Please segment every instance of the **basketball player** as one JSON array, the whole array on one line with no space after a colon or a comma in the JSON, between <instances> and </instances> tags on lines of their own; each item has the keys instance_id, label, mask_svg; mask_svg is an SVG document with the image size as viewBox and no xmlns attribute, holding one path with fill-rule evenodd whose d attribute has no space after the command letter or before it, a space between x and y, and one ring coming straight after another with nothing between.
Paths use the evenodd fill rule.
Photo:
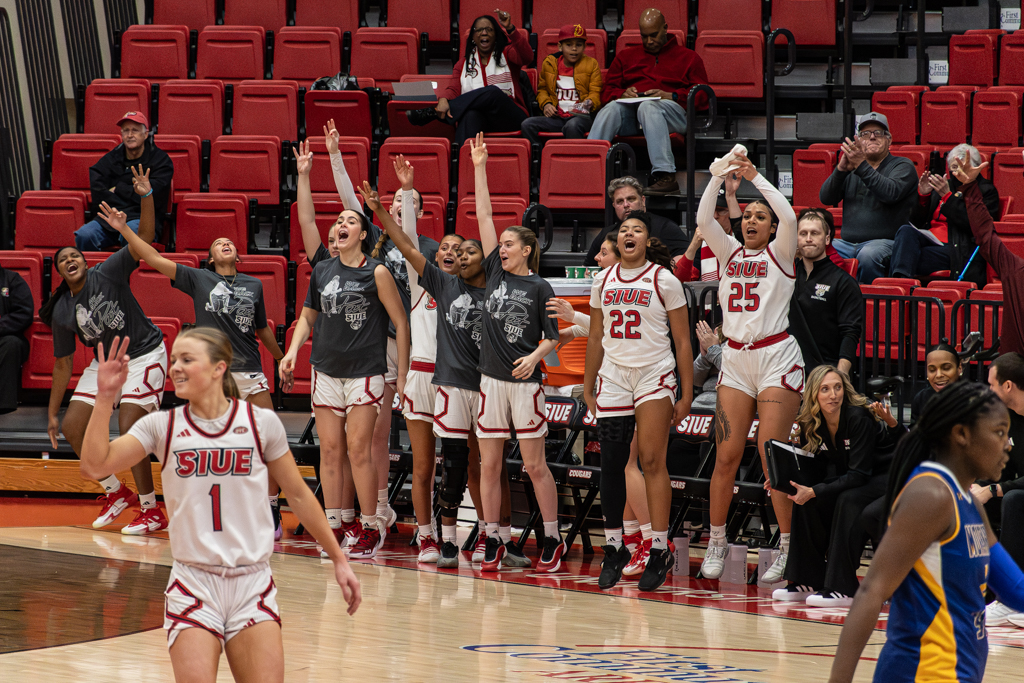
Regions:
<instances>
[{"instance_id":1,"label":"basketball player","mask_svg":"<svg viewBox=\"0 0 1024 683\"><path fill-rule=\"evenodd\" d=\"M269 410L273 410L269 380L263 373L258 338L278 362L283 354L267 321L261 280L238 272L237 265L241 259L233 242L227 238L218 238L210 245L207 269L198 269L176 263L166 258L151 245L136 235L119 214L117 218L107 218L107 222L124 237L128 244L146 263L173 281L174 287L193 298L197 326L215 327L225 333L231 342L235 360L231 372L242 399ZM279 540L282 533L278 503L278 487L271 477L269 494L275 525L275 540ZM147 193L150 187L148 174L132 168L136 187ZM140 223L147 220L147 216L142 216Z\"/></svg>"},{"instance_id":2,"label":"basketball player","mask_svg":"<svg viewBox=\"0 0 1024 683\"><path fill-rule=\"evenodd\" d=\"M739 156L733 163L738 167L725 171L749 179L767 200L755 200L746 206L741 221L743 244L726 232L714 218L716 196L724 178L713 176L701 199L697 216L699 229L720 263L721 282L718 291L723 313L722 369L717 394L716 422L716 463L710 486L710 537L701 572L705 578L719 578L723 570L727 546L725 527L737 471L755 413L759 420L756 442L764 464L763 444L770 439L788 442L800 403L803 386L803 359L797 341L787 334L789 304L795 283L794 261L797 247L796 218L791 206L779 191L762 177L747 157ZM782 578L788 556L792 503L784 494L771 496L781 536L781 553L761 579L774 583Z\"/></svg>"},{"instance_id":3,"label":"basketball player","mask_svg":"<svg viewBox=\"0 0 1024 683\"><path fill-rule=\"evenodd\" d=\"M102 342L109 344L117 335L130 336L130 371L123 393L119 395L119 432L124 435L142 416L159 409L166 379L167 360L162 333L143 312L130 288L130 276L138 266L139 253L132 248L123 248L98 265L89 269L81 252L72 246L56 250L53 262L63 281L39 311L40 319L52 328L55 360L48 412L48 432L52 446L56 450L58 434L62 433L75 452L81 456L84 434L95 404L98 361L94 358L82 374L62 421L57 417L71 376L76 336L85 346L95 348ZM100 483L104 487L103 507L92 527L100 528L110 524L128 507L140 501L141 509L131 523L121 529L125 535L142 535L167 528L167 519L157 503L150 462L134 462L132 472L139 495L134 493L117 478L116 472L108 473ZM142 219L139 230L142 241L148 243L154 236L152 188L141 190L136 182L135 191L144 197L141 201ZM103 204L100 215L108 220L125 215Z\"/></svg>"},{"instance_id":4,"label":"basketball player","mask_svg":"<svg viewBox=\"0 0 1024 683\"><path fill-rule=\"evenodd\" d=\"M236 680L284 681L284 657L275 586L268 561L272 552L272 518L265 501L269 473L279 482L297 516L331 555L336 579L352 615L361 601L359 584L329 528L317 501L301 478L289 450L285 430L274 412L240 401L231 373L232 347L225 333L212 328L198 328L180 333L171 351L171 372L177 396L188 401L183 407L144 416L124 435L110 442L108 424L117 397L125 390L131 362L126 354L132 340L114 337L105 356L103 343L98 346L95 405L84 437L81 468L85 475L103 477L139 462L148 464L150 452L160 461L163 490L171 517L170 538L174 561L165 595L165 627L175 678L180 681L215 681L222 649Z\"/></svg>"},{"instance_id":5,"label":"basketball player","mask_svg":"<svg viewBox=\"0 0 1024 683\"><path fill-rule=\"evenodd\" d=\"M1000 601L1016 611L1024 610L1024 575L993 534L983 506L968 493L975 480L997 480L1008 459L1010 422L1007 408L986 385L962 381L951 384L928 402L914 428L899 442L890 471L885 504L890 513L888 528L855 597L842 632L829 680L833 683L851 682L859 659L885 601L891 599L884 644L876 664L874 680L889 683L910 683L921 680L982 683L988 651L985 618L985 590L990 588Z\"/></svg>"},{"instance_id":6,"label":"basketball player","mask_svg":"<svg viewBox=\"0 0 1024 683\"><path fill-rule=\"evenodd\" d=\"M338 255L318 263L311 274L309 291L288 350L279 367L286 391L292 386L297 353L312 331L313 405L321 449L321 471L326 509L338 510L342 503L343 467L347 461L360 503L362 528L358 541L344 549L352 559L372 559L382 545L389 521L378 514L378 474L369 452L378 410L390 408L381 405L385 382L388 317L396 328L399 358L397 383L400 394L404 387L409 361L409 324L392 274L380 262L366 257L369 222L361 212L345 210L332 230ZM300 220L307 223L312 197L305 192L299 194Z\"/></svg>"},{"instance_id":7,"label":"basketball player","mask_svg":"<svg viewBox=\"0 0 1024 683\"><path fill-rule=\"evenodd\" d=\"M685 295L681 284L671 271L671 256L659 241L650 239L650 217L644 212L629 212L620 225L616 242L621 262L602 271L594 279L590 303L591 321L584 381L584 400L597 420L601 450L601 493L606 535L605 556L598 585L605 590L615 585L632 556L623 541L623 512L627 492L625 472L634 431L638 436L639 458L644 475L653 532L647 565L638 583L641 591L654 591L663 584L673 560L667 540L672 494L666 463L669 428L687 416L692 398L692 361ZM682 398L676 402L676 390L682 385Z\"/></svg>"}]
</instances>

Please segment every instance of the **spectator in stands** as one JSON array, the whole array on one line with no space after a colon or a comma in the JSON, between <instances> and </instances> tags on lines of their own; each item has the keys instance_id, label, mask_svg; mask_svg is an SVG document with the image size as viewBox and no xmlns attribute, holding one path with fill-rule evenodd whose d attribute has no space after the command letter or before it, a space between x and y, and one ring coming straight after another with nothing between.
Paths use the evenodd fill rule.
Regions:
<instances>
[{"instance_id":1,"label":"spectator in stands","mask_svg":"<svg viewBox=\"0 0 1024 683\"><path fill-rule=\"evenodd\" d=\"M859 343L863 326L864 306L863 296L856 280L832 261L826 253L830 241L825 209L803 209L798 219L798 263L796 269L796 283L790 306L790 333L798 340L807 370L822 365L834 366L849 376Z\"/></svg>"},{"instance_id":2,"label":"spectator in stands","mask_svg":"<svg viewBox=\"0 0 1024 683\"><path fill-rule=\"evenodd\" d=\"M159 239L174 170L170 157L156 146L152 139L148 137L148 120L141 112L132 111L125 114L117 124L121 131L122 143L98 160L90 169L90 186L94 211L102 201L127 215L129 227L137 234L141 211L141 198L134 190L131 168L134 164L150 169L150 179L155 206L156 231L154 239ZM119 244L124 247L126 241L98 215L75 232L75 246L80 251L102 251Z\"/></svg>"},{"instance_id":3,"label":"spectator in stands","mask_svg":"<svg viewBox=\"0 0 1024 683\"><path fill-rule=\"evenodd\" d=\"M453 79L435 106L406 112L410 122L415 125L426 125L437 118L456 127L455 141L460 145L480 132L506 132L519 131L528 114L528 107L520 83L521 69L532 61L534 54L525 34L517 31L508 12L497 10L500 26L492 15L482 15L475 20L465 45L465 56L453 67Z\"/></svg>"},{"instance_id":4,"label":"spectator in stands","mask_svg":"<svg viewBox=\"0 0 1024 683\"><path fill-rule=\"evenodd\" d=\"M1010 418L1009 438L1011 443L1010 458L998 483L979 482L972 486L971 492L977 500L984 504L990 520L995 525L1001 524L999 540L1018 566L1024 567L1024 358L1019 353L1011 352L999 356L989 368L988 383L992 389L1008 407ZM1024 614L1017 613L999 601L994 601L986 607L986 626L1006 625L1010 618L1014 617L1017 626L1024 626Z\"/></svg>"},{"instance_id":5,"label":"spectator in stands","mask_svg":"<svg viewBox=\"0 0 1024 683\"><path fill-rule=\"evenodd\" d=\"M857 393L846 375L833 366L821 365L809 373L803 404L797 419L800 446L815 455L808 477L816 482L808 487L791 481L797 492L788 496L794 503L789 558L784 575L789 585L773 592L773 599L791 602L803 602L812 607L849 607L859 585L856 573L867 536L861 524L861 513L871 503L885 496L889 465L897 439L905 431L887 409Z\"/></svg>"},{"instance_id":6,"label":"spectator in stands","mask_svg":"<svg viewBox=\"0 0 1024 683\"><path fill-rule=\"evenodd\" d=\"M715 410L717 395L716 391L718 379L721 368L721 327L714 330L703 320L698 320L696 324L696 334L699 344L699 354L693 363L693 381L695 389L695 397L691 405L691 409Z\"/></svg>"},{"instance_id":7,"label":"spectator in stands","mask_svg":"<svg viewBox=\"0 0 1024 683\"><path fill-rule=\"evenodd\" d=\"M625 176L611 180L607 192L612 201L617 219L616 223L602 229L592 242L584 264L588 266L596 265L595 257L601 248L607 234L613 230L617 233L619 225L631 211L646 211L646 200L644 196L644 188L635 177ZM651 213L651 236L661 240L672 256L674 265L687 249L686 235L677 224L664 217Z\"/></svg>"},{"instance_id":8,"label":"spectator in stands","mask_svg":"<svg viewBox=\"0 0 1024 683\"><path fill-rule=\"evenodd\" d=\"M977 182L980 172L989 162L984 162L977 166L967 156L960 160L954 175L962 184L960 191L966 199L967 211L972 232L979 247L979 254L995 270L1003 285L1004 301L1001 315L1000 348L1006 352L1014 351L1024 353L1024 320L1021 316L1024 309L1024 259L1011 251L995 233L992 217L985 203L981 188Z\"/></svg>"},{"instance_id":9,"label":"spectator in stands","mask_svg":"<svg viewBox=\"0 0 1024 683\"><path fill-rule=\"evenodd\" d=\"M17 410L21 374L20 367L28 359L29 345L24 334L33 321L34 301L28 285L19 273L0 267L0 367L4 368L4 372L0 374L0 415Z\"/></svg>"},{"instance_id":10,"label":"spectator in stands","mask_svg":"<svg viewBox=\"0 0 1024 683\"><path fill-rule=\"evenodd\" d=\"M691 241L683 256L676 261L675 274L682 282L701 281L719 281L719 263L713 252L704 242L703 235L699 227L695 227ZM738 232L742 217L742 213L735 195L742 179L735 173L729 173L725 179L724 188L719 191L715 209L714 218L727 233L735 235L740 239Z\"/></svg>"},{"instance_id":11,"label":"spectator in stands","mask_svg":"<svg viewBox=\"0 0 1024 683\"><path fill-rule=\"evenodd\" d=\"M670 137L672 132L684 134L687 126L685 105L690 89L697 84L706 84L708 79L703 62L697 54L668 34L668 24L659 10L651 8L642 13L639 23L643 46L626 48L617 53L608 71L602 95L605 106L597 114L590 138L611 141L618 135L644 135L652 166L651 183L643 193L650 195L664 195L679 191ZM655 98L640 102L630 101L640 97ZM703 106L707 100L701 95L697 104Z\"/></svg>"},{"instance_id":12,"label":"spectator in stands","mask_svg":"<svg viewBox=\"0 0 1024 683\"><path fill-rule=\"evenodd\" d=\"M911 403L911 425L915 424L922 412L927 401L939 392L962 378L963 372L962 361L955 348L944 340L927 351L926 360L926 378L929 386L924 388L915 395Z\"/></svg>"},{"instance_id":13,"label":"spectator in stands","mask_svg":"<svg viewBox=\"0 0 1024 683\"><path fill-rule=\"evenodd\" d=\"M889 154L891 139L886 116L870 112L859 119L857 139L846 138L841 146L842 152L837 167L820 189L820 199L823 204L834 207L843 201L843 239L835 239L834 246L843 258L857 258L859 262L858 281L868 283L888 273L894 238L898 229L907 222L915 200L913 196L917 181L916 170L911 160Z\"/></svg>"},{"instance_id":14,"label":"spectator in stands","mask_svg":"<svg viewBox=\"0 0 1024 683\"><path fill-rule=\"evenodd\" d=\"M600 107L602 82L600 66L596 59L584 54L587 36L586 29L580 24L563 26L559 33L559 52L546 57L541 66L537 97L543 116L526 118L522 126L523 135L532 143L540 144L539 132L561 132L566 139L585 139L593 124L593 116Z\"/></svg>"},{"instance_id":15,"label":"spectator in stands","mask_svg":"<svg viewBox=\"0 0 1024 683\"><path fill-rule=\"evenodd\" d=\"M985 260L979 255L975 255L976 247L959 181L953 176L940 176L926 172L921 175L918 186L918 202L911 212L910 223L899 228L894 242L890 270L891 277L917 278L926 277L937 271L950 270L949 279L975 282L982 288L987 280ZM1001 211L999 193L991 181L979 175L977 182L985 205L994 222L999 220ZM951 171L963 156L969 154L973 165L980 165L981 157L977 148L961 143L947 154L947 163Z\"/></svg>"}]
</instances>

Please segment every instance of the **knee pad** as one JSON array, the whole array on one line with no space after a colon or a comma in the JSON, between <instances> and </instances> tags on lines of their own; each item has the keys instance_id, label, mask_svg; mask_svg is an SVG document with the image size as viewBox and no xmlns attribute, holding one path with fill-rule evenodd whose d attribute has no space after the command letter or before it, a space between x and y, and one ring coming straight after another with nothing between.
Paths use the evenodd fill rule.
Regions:
<instances>
[{"instance_id":1,"label":"knee pad","mask_svg":"<svg viewBox=\"0 0 1024 683\"><path fill-rule=\"evenodd\" d=\"M439 502L443 508L456 509L460 506L466 489L468 479L469 447L467 441L456 439L442 438L442 446L443 466L441 487L439 494Z\"/></svg>"},{"instance_id":2,"label":"knee pad","mask_svg":"<svg viewBox=\"0 0 1024 683\"><path fill-rule=\"evenodd\" d=\"M631 444L636 426L635 415L628 415L626 416L621 416L597 419L599 441L603 443L608 442L614 443Z\"/></svg>"}]
</instances>

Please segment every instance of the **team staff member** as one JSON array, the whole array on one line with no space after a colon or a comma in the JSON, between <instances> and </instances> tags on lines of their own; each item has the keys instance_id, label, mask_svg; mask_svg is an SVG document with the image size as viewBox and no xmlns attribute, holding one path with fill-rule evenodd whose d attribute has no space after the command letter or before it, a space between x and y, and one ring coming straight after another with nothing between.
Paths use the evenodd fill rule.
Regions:
<instances>
[{"instance_id":1,"label":"team staff member","mask_svg":"<svg viewBox=\"0 0 1024 683\"><path fill-rule=\"evenodd\" d=\"M9 370L0 375L0 414L12 412L18 408L18 393L21 376L20 367L27 360L29 352L29 344L24 335L33 320L34 303L30 288L19 273L0 267L0 366Z\"/></svg>"},{"instance_id":2,"label":"team staff member","mask_svg":"<svg viewBox=\"0 0 1024 683\"><path fill-rule=\"evenodd\" d=\"M835 264L825 252L831 241L823 214L824 209L803 209L798 219L798 254L800 258L796 268L795 290L790 305L791 325L789 331L798 341L808 371L820 365L832 365L848 375L856 358L863 326L864 306L863 295L855 279Z\"/></svg>"},{"instance_id":3,"label":"team staff member","mask_svg":"<svg viewBox=\"0 0 1024 683\"><path fill-rule=\"evenodd\" d=\"M646 211L646 199L643 186L637 179L630 176L625 176L611 180L606 191L616 213L616 222L601 229L592 242L583 265L592 266L597 265L595 258L608 234L617 233L619 225L626 215L633 211ZM651 234L664 244L673 257L673 261L677 261L687 251L687 238L679 225L668 219L651 213Z\"/></svg>"}]
</instances>

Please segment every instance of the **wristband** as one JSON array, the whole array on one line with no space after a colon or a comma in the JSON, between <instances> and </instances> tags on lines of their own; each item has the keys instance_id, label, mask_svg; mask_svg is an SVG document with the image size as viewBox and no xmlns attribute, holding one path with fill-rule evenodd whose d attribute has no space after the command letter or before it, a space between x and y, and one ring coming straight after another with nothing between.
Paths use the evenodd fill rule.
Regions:
<instances>
[{"instance_id":1,"label":"wristband","mask_svg":"<svg viewBox=\"0 0 1024 683\"><path fill-rule=\"evenodd\" d=\"M152 186L151 188L146 194L141 196L141 198L145 198L150 196L154 193L153 192Z\"/></svg>"}]
</instances>

